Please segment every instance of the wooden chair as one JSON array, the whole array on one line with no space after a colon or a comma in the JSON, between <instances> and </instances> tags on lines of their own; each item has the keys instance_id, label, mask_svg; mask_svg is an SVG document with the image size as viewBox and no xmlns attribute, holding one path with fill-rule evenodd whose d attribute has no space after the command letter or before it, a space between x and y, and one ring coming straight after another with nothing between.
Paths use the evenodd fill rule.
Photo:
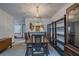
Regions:
<instances>
[{"instance_id":1,"label":"wooden chair","mask_svg":"<svg viewBox=\"0 0 79 59\"><path fill-rule=\"evenodd\" d=\"M32 35L33 40L32 38L33 42L32 40L33 43L32 44L32 55L35 56L43 56L44 54L44 48L42 42L42 35Z\"/></svg>"},{"instance_id":2,"label":"wooden chair","mask_svg":"<svg viewBox=\"0 0 79 59\"><path fill-rule=\"evenodd\" d=\"M26 43L28 39L27 34L25 31L24 35L25 39L25 43Z\"/></svg>"},{"instance_id":3,"label":"wooden chair","mask_svg":"<svg viewBox=\"0 0 79 59\"><path fill-rule=\"evenodd\" d=\"M31 41L33 42L28 43L27 45L27 49L26 53L27 51L26 55L29 56L27 55L40 56L44 56L45 54L48 55L47 51L48 53L48 48L47 43L44 43L45 37L46 35L45 34L39 35L33 33L32 37L31 35Z\"/></svg>"}]
</instances>

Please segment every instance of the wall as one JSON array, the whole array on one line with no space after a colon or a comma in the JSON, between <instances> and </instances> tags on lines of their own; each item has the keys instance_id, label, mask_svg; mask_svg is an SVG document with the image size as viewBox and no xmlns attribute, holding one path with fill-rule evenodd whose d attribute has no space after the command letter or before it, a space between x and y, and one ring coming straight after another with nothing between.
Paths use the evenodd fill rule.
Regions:
<instances>
[{"instance_id":1,"label":"wall","mask_svg":"<svg viewBox=\"0 0 79 59\"><path fill-rule=\"evenodd\" d=\"M53 21L55 21L62 18L62 16L63 18L66 13L66 9L72 5L74 4L72 3L73 4L69 3L67 4L56 13L52 18Z\"/></svg>"},{"instance_id":2,"label":"wall","mask_svg":"<svg viewBox=\"0 0 79 59\"><path fill-rule=\"evenodd\" d=\"M0 9L0 39L4 37L10 36L8 37L13 37L14 28L13 24L14 26L14 21L12 16L6 12Z\"/></svg>"},{"instance_id":3,"label":"wall","mask_svg":"<svg viewBox=\"0 0 79 59\"><path fill-rule=\"evenodd\" d=\"M15 25L21 24L25 24L25 18L18 17L20 18L15 18L15 22L14 20Z\"/></svg>"},{"instance_id":4,"label":"wall","mask_svg":"<svg viewBox=\"0 0 79 59\"><path fill-rule=\"evenodd\" d=\"M42 22L40 23L44 24L44 30L47 31L47 24L51 23L53 21L49 18L43 18L39 19L35 18L26 18L25 20L26 28L26 32L30 31L29 30L29 22L32 22L33 24L37 22Z\"/></svg>"}]
</instances>

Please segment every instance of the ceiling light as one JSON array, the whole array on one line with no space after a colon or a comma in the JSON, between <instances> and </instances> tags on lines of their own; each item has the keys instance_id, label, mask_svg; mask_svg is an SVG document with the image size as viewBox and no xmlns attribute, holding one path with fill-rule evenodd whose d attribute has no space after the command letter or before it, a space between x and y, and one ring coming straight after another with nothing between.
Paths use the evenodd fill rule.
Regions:
<instances>
[{"instance_id":1,"label":"ceiling light","mask_svg":"<svg viewBox=\"0 0 79 59\"><path fill-rule=\"evenodd\" d=\"M36 6L36 17L39 17L39 6Z\"/></svg>"}]
</instances>

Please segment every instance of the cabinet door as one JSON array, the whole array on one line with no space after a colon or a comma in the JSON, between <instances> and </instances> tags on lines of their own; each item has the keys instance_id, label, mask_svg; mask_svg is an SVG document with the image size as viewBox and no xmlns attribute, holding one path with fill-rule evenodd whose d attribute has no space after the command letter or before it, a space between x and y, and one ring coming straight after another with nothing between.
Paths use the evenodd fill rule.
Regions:
<instances>
[{"instance_id":1,"label":"cabinet door","mask_svg":"<svg viewBox=\"0 0 79 59\"><path fill-rule=\"evenodd\" d=\"M70 55L74 56L77 55L75 56L79 55L79 4L74 4L66 10L66 15L67 13L66 20L66 27L67 31L66 29L67 34L66 32L66 39L67 37L66 41L65 50L65 55Z\"/></svg>"},{"instance_id":2,"label":"cabinet door","mask_svg":"<svg viewBox=\"0 0 79 59\"><path fill-rule=\"evenodd\" d=\"M74 46L79 47L79 7L75 8L69 11L68 16L67 14L68 18L68 37L69 35L68 43Z\"/></svg>"}]
</instances>

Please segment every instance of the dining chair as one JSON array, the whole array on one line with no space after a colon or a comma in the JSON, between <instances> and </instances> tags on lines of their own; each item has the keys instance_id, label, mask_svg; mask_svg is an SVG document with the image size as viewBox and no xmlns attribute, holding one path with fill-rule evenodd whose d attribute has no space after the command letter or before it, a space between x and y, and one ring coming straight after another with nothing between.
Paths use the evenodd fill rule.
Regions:
<instances>
[{"instance_id":1,"label":"dining chair","mask_svg":"<svg viewBox=\"0 0 79 59\"><path fill-rule=\"evenodd\" d=\"M44 47L42 45L42 35L32 35L33 40L32 38L33 42L32 40L33 43L32 46L32 55L35 56L39 56L44 55Z\"/></svg>"}]
</instances>

